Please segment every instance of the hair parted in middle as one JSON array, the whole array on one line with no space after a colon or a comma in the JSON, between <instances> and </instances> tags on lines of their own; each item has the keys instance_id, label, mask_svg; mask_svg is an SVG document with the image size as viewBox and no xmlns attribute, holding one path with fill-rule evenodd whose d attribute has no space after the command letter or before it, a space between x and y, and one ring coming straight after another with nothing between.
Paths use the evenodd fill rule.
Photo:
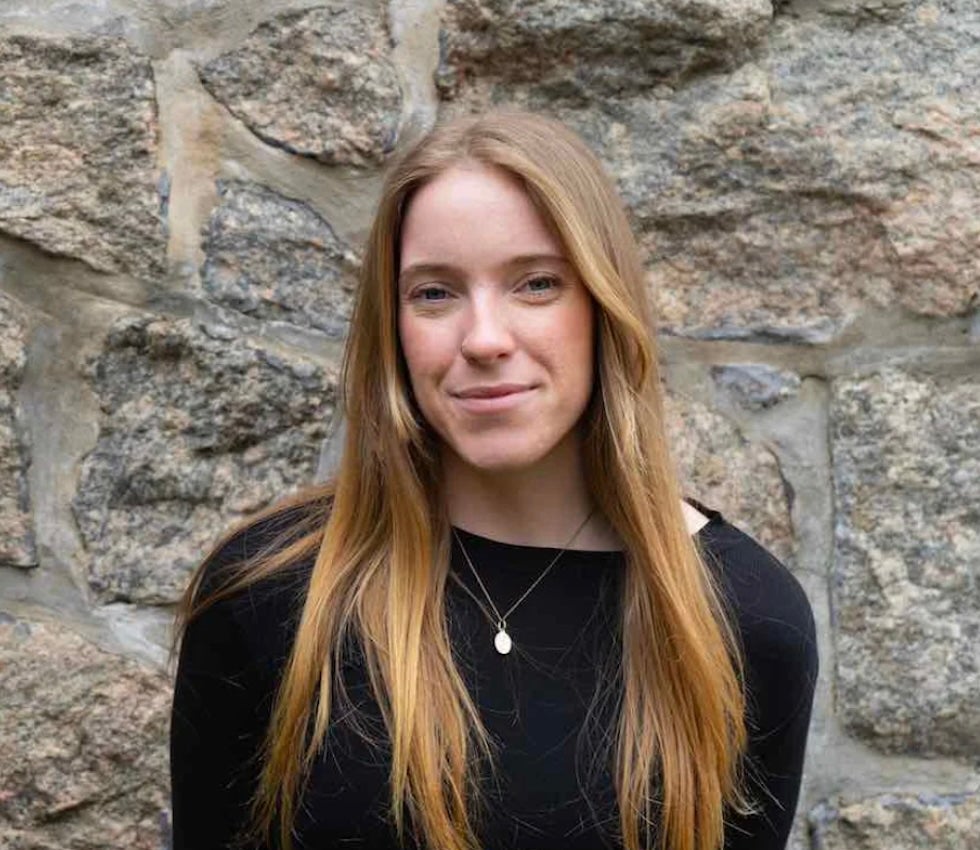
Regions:
<instances>
[{"instance_id":1,"label":"hair parted in middle","mask_svg":"<svg viewBox=\"0 0 980 850\"><path fill-rule=\"evenodd\" d=\"M423 846L441 850L476 849L481 792L476 766L494 758L493 746L453 658L445 615L451 525L441 493L436 441L413 400L397 330L399 250L403 219L416 191L452 167L474 165L502 169L518 180L543 219L555 232L596 307L596 383L582 423L585 475L594 503L626 545L619 658L614 672L622 681L609 753L619 809L619 838L628 850L720 850L726 806L748 812L740 764L747 742L741 652L723 598L683 515L680 486L667 440L660 371L643 265L623 204L596 156L578 136L558 120L508 108L440 123L391 164L366 246L343 367L346 430L344 447L335 478L263 513L304 506L313 517L291 546L240 571L231 591L315 552L314 564L294 643L269 725L254 813L256 830L290 847L290 831L305 778L324 741L337 702L350 709L340 673L345 649L355 637L386 725L391 757L391 815L400 835L409 825ZM185 597L186 620L198 610L194 585Z\"/></svg>"}]
</instances>

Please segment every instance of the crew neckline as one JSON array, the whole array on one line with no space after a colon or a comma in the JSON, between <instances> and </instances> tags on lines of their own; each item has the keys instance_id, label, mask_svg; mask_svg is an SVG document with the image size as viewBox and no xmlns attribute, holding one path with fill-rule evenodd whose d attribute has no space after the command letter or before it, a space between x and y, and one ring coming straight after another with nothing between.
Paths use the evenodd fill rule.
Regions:
<instances>
[{"instance_id":1,"label":"crew neckline","mask_svg":"<svg viewBox=\"0 0 980 850\"><path fill-rule=\"evenodd\" d=\"M458 526L452 525L452 530L473 542L500 547L505 547L514 551L531 552L547 552L556 553L562 550L558 547L547 547L513 543L502 541L481 535ZM698 500L688 496L683 496L685 500L708 518L708 522L701 526L691 537L698 538L705 536L725 520L720 511L708 507ZM567 555L605 557L623 556L625 549L578 549L573 547L563 550Z\"/></svg>"}]
</instances>

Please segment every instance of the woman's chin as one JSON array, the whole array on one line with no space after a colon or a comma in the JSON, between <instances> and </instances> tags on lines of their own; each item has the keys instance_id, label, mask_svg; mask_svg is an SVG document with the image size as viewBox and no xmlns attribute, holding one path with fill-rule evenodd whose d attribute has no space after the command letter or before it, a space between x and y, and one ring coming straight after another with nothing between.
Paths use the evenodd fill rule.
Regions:
<instances>
[{"instance_id":1,"label":"woman's chin","mask_svg":"<svg viewBox=\"0 0 980 850\"><path fill-rule=\"evenodd\" d=\"M530 469L541 459L541 452L529 447L509 446L454 447L452 452L455 462L478 473L487 474L510 474Z\"/></svg>"}]
</instances>

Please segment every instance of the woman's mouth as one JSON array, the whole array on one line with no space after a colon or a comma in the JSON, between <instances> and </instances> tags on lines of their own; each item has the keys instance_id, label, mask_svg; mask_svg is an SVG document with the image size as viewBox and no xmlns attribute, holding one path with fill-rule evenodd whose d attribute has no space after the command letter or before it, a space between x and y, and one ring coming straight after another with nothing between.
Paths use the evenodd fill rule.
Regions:
<instances>
[{"instance_id":1,"label":"woman's mouth","mask_svg":"<svg viewBox=\"0 0 980 850\"><path fill-rule=\"evenodd\" d=\"M453 394L456 403L464 410L471 413L497 413L509 410L521 404L531 393L536 387L524 384L495 384L469 387Z\"/></svg>"}]
</instances>

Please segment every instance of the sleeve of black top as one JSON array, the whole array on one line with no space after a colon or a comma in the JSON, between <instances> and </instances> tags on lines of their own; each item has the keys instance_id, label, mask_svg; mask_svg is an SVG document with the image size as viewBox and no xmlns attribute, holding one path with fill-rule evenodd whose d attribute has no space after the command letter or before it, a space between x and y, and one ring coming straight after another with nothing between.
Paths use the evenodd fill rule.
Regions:
<instances>
[{"instance_id":1,"label":"sleeve of black top","mask_svg":"<svg viewBox=\"0 0 980 850\"><path fill-rule=\"evenodd\" d=\"M747 535L734 557L739 558L740 615L748 690L749 746L746 761L746 788L760 811L749 816L731 815L726 825L725 850L785 850L797 807L819 662L813 613L802 587L788 569Z\"/></svg>"},{"instance_id":2,"label":"sleeve of black top","mask_svg":"<svg viewBox=\"0 0 980 850\"><path fill-rule=\"evenodd\" d=\"M255 676L255 662L235 615L234 598L218 601L189 623L181 646L172 707L170 741L173 850L217 850L233 845L247 821L249 803L257 778L255 755L265 728L260 706L262 691Z\"/></svg>"}]
</instances>

